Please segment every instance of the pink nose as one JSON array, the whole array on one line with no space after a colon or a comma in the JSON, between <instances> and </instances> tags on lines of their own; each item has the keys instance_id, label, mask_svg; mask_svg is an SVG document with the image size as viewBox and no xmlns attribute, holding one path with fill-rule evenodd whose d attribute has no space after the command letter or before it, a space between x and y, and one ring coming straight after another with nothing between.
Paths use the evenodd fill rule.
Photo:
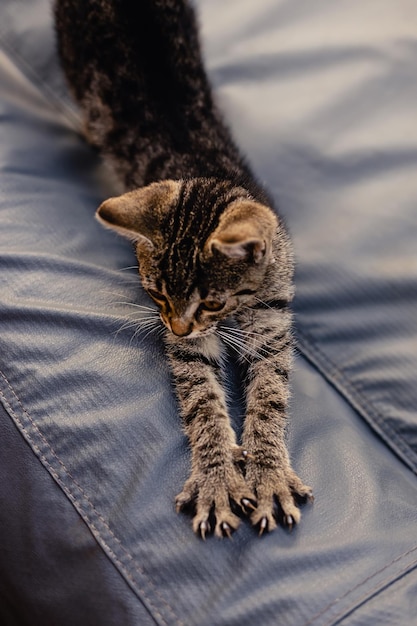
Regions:
<instances>
[{"instance_id":1,"label":"pink nose","mask_svg":"<svg viewBox=\"0 0 417 626\"><path fill-rule=\"evenodd\" d=\"M192 322L178 318L170 318L170 326L173 333L178 336L186 336L190 334L192 330Z\"/></svg>"}]
</instances>

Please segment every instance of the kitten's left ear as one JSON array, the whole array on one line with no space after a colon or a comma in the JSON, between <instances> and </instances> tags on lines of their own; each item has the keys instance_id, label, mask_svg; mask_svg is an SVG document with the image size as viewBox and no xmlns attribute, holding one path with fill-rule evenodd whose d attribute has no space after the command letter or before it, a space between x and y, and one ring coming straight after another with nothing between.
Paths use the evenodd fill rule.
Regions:
<instances>
[{"instance_id":1,"label":"kitten's left ear","mask_svg":"<svg viewBox=\"0 0 417 626\"><path fill-rule=\"evenodd\" d=\"M206 245L210 252L216 250L233 260L251 260L256 263L261 262L264 257L270 254L272 246L272 239L277 227L277 218L270 208L258 202L246 200L239 200L230 204L221 217L218 226L208 241Z\"/></svg>"},{"instance_id":2,"label":"kitten's left ear","mask_svg":"<svg viewBox=\"0 0 417 626\"><path fill-rule=\"evenodd\" d=\"M181 183L173 180L167 180L161 182L153 183L147 186L104 201L97 210L96 217L104 226L114 230L123 236L134 242L143 241L154 246L159 233L161 220L177 200Z\"/></svg>"}]
</instances>

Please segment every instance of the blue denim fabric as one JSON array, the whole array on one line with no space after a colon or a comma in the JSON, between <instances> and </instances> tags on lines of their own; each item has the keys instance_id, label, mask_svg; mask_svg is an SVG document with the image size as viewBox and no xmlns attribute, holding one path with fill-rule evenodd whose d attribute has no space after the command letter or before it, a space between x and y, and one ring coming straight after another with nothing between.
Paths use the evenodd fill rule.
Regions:
<instances>
[{"instance_id":1,"label":"blue denim fabric","mask_svg":"<svg viewBox=\"0 0 417 626\"><path fill-rule=\"evenodd\" d=\"M287 626L414 624L417 616L417 384L417 211L417 137L415 122L416 7L409 0L330 3L202 0L198 2L209 71L222 106L238 140L260 176L276 196L292 232L297 255L296 338L298 349L293 376L289 447L297 472L315 489L315 506L304 508L301 525L291 534L281 528L260 540L246 522L230 541L198 540L191 531L189 518L175 514L173 499L187 477L190 460L159 339L134 337L128 303L148 303L136 277L134 256L128 244L103 229L92 219L97 204L114 190L110 178L78 133L80 118L68 95L54 54L50 7L46 0L3 1L0 14L0 624L244 626L254 624ZM230 363L231 413L237 429L242 421L242 408Z\"/></svg>"}]
</instances>

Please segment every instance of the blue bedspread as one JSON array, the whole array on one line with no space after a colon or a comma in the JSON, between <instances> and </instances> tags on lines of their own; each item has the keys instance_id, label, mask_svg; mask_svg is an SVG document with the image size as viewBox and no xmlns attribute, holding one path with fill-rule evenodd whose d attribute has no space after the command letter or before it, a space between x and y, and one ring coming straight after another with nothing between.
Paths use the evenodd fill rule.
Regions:
<instances>
[{"instance_id":1,"label":"blue bedspread","mask_svg":"<svg viewBox=\"0 0 417 626\"><path fill-rule=\"evenodd\" d=\"M196 626L360 626L417 624L417 6L414 0L256 0L198 0L198 5L207 66L221 106L238 142L261 180L269 187L292 233L297 259L295 312L297 353L293 375L289 446L296 470L315 491L314 507L304 507L301 525L291 533L281 528L262 539L244 522L231 541L197 540L190 528L190 519L175 513L173 501L187 476L190 461L161 344L150 337L133 337L127 302L147 303L133 267L135 260L129 244L101 228L93 217L96 206L115 189L108 175L80 135L81 119L67 92L55 53L50 3L46 0L2 0L0 10L0 622L5 625ZM242 414L240 398L231 391L231 414L238 427Z\"/></svg>"}]
</instances>

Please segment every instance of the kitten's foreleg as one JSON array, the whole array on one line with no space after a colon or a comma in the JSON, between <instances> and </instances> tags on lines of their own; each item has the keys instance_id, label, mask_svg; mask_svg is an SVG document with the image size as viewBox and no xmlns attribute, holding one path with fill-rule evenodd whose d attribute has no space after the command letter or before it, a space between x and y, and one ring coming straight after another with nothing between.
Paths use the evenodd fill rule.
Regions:
<instances>
[{"instance_id":1,"label":"kitten's foreleg","mask_svg":"<svg viewBox=\"0 0 417 626\"><path fill-rule=\"evenodd\" d=\"M237 319L242 331L248 354L247 377L247 409L243 437L243 445L250 455L246 467L246 480L248 485L255 493L258 505L251 517L252 523L258 526L260 534L275 527L277 518L276 499L280 506L279 517L290 528L300 520L300 512L297 506L297 499L312 500L312 489L305 485L292 469L285 439L285 434L287 418L286 413L289 396L288 376L291 364L291 312L284 306L278 310L268 306L258 309L246 309Z\"/></svg>"},{"instance_id":2,"label":"kitten's foreleg","mask_svg":"<svg viewBox=\"0 0 417 626\"><path fill-rule=\"evenodd\" d=\"M221 382L220 355L220 345L217 337L212 335L198 340L169 338L167 347L174 379L175 387L180 406L184 428L190 442L192 458L191 473L176 501L178 511L190 505L195 505L195 515L193 521L194 531L204 537L210 530L210 514L213 514L215 534L220 537L229 536L239 525L239 517L231 511L231 500L244 510L253 508L254 495L246 484L237 462L246 458L245 451L237 445L234 431L230 424L224 391Z\"/></svg>"}]
</instances>

